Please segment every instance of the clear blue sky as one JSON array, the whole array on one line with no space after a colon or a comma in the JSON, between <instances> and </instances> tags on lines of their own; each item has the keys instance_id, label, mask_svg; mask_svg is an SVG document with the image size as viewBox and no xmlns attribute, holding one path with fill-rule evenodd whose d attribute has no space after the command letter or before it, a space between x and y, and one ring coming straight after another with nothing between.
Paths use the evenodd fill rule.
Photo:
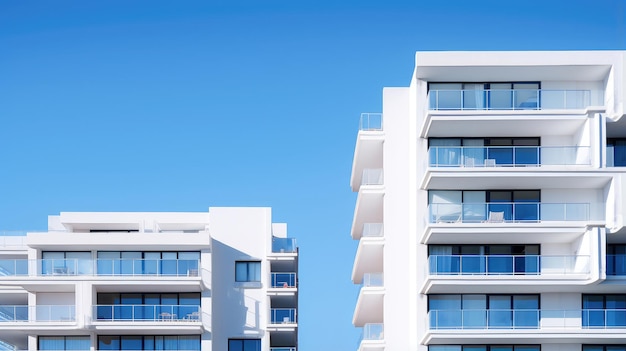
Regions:
<instances>
[{"instance_id":1,"label":"clear blue sky","mask_svg":"<svg viewBox=\"0 0 626 351\"><path fill-rule=\"evenodd\" d=\"M193 1L67 0L49 1L1 0L0 5L0 229L46 229L46 216L64 211L206 211L209 206L273 206L274 221L288 222L290 235L297 237L301 250L300 351L331 350L356 350L359 331L350 325L357 290L349 281L356 244L349 236L355 197L348 187L359 113L380 111L383 86L408 86L416 50L525 50L626 49L626 0L428 1L245 1Z\"/></svg>"}]
</instances>

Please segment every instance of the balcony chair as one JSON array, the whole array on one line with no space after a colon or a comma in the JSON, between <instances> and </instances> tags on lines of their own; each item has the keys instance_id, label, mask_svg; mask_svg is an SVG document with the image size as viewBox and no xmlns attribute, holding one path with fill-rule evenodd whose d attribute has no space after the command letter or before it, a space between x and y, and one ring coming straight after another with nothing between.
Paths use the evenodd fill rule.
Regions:
<instances>
[{"instance_id":1,"label":"balcony chair","mask_svg":"<svg viewBox=\"0 0 626 351\"><path fill-rule=\"evenodd\" d=\"M499 212L489 211L488 219L484 222L491 223L503 223L504 221L504 212Z\"/></svg>"}]
</instances>

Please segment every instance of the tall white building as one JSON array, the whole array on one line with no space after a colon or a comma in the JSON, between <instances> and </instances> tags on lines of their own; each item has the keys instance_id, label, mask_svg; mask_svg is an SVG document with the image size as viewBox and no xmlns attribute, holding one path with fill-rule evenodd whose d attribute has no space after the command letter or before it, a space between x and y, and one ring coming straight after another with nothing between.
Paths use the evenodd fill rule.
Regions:
<instances>
[{"instance_id":1,"label":"tall white building","mask_svg":"<svg viewBox=\"0 0 626 351\"><path fill-rule=\"evenodd\" d=\"M3 349L26 350L144 350L295 351L297 346L298 273L298 251L294 239L288 238L286 223L272 223L270 208L211 208L205 213L143 213L65 212L48 218L48 231L0 236L0 342Z\"/></svg>"},{"instance_id":2,"label":"tall white building","mask_svg":"<svg viewBox=\"0 0 626 351\"><path fill-rule=\"evenodd\" d=\"M383 89L383 114L363 114L355 148L351 180L352 190L358 193L350 235L359 242L352 273L354 284L362 284L354 312L353 325L364 328L359 350L502 351L605 351L626 350L626 51L561 51L557 52L418 52L410 87Z\"/></svg>"}]
</instances>

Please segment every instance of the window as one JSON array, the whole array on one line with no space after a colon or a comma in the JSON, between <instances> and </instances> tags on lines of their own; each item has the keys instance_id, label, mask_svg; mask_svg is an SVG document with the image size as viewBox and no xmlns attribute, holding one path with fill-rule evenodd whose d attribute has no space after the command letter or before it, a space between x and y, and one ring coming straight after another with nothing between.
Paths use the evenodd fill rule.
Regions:
<instances>
[{"instance_id":1,"label":"window","mask_svg":"<svg viewBox=\"0 0 626 351\"><path fill-rule=\"evenodd\" d=\"M89 336L38 336L38 350L53 350L57 351L64 350L89 350L91 345Z\"/></svg>"},{"instance_id":2,"label":"window","mask_svg":"<svg viewBox=\"0 0 626 351\"><path fill-rule=\"evenodd\" d=\"M151 335L147 336L135 335L126 335L116 336L102 335L98 337L98 350L184 350L193 351L200 350L200 335L173 335L157 336ZM82 350L88 350L88 347Z\"/></svg>"},{"instance_id":3,"label":"window","mask_svg":"<svg viewBox=\"0 0 626 351\"><path fill-rule=\"evenodd\" d=\"M611 139L607 139L607 158L606 162L608 167L622 167L626 166L626 139L609 138Z\"/></svg>"},{"instance_id":4,"label":"window","mask_svg":"<svg viewBox=\"0 0 626 351\"><path fill-rule=\"evenodd\" d=\"M526 138L429 138L429 154L430 166L461 166L480 167L489 165L491 160L494 166L526 166L531 165L535 166L540 165L540 138L536 137L530 137Z\"/></svg>"},{"instance_id":5,"label":"window","mask_svg":"<svg viewBox=\"0 0 626 351\"><path fill-rule=\"evenodd\" d=\"M626 327L626 295L599 295L585 294L583 297L583 309L582 313L583 327L593 328L618 327Z\"/></svg>"},{"instance_id":6,"label":"window","mask_svg":"<svg viewBox=\"0 0 626 351\"><path fill-rule=\"evenodd\" d=\"M428 299L430 325L431 329L486 329L539 328L539 295L498 295L466 294L464 295L430 295Z\"/></svg>"},{"instance_id":7,"label":"window","mask_svg":"<svg viewBox=\"0 0 626 351\"><path fill-rule=\"evenodd\" d=\"M431 274L475 274L479 273L490 274L538 274L540 265L539 245L428 245L429 261L429 269Z\"/></svg>"},{"instance_id":8,"label":"window","mask_svg":"<svg viewBox=\"0 0 626 351\"><path fill-rule=\"evenodd\" d=\"M626 244L609 244L607 247L606 271L607 275L626 275Z\"/></svg>"},{"instance_id":9,"label":"window","mask_svg":"<svg viewBox=\"0 0 626 351\"><path fill-rule=\"evenodd\" d=\"M582 345L582 350L585 351L626 351L626 345Z\"/></svg>"},{"instance_id":10,"label":"window","mask_svg":"<svg viewBox=\"0 0 626 351\"><path fill-rule=\"evenodd\" d=\"M237 261L235 264L235 282L261 282L261 261Z\"/></svg>"},{"instance_id":11,"label":"window","mask_svg":"<svg viewBox=\"0 0 626 351\"><path fill-rule=\"evenodd\" d=\"M261 351L261 339L228 339L228 351Z\"/></svg>"}]
</instances>

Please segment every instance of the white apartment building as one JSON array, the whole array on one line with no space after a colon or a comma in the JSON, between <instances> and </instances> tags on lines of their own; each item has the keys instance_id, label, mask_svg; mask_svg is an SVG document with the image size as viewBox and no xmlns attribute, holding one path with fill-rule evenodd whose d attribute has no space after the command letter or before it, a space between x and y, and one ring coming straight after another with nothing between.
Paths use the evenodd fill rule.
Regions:
<instances>
[{"instance_id":1,"label":"white apartment building","mask_svg":"<svg viewBox=\"0 0 626 351\"><path fill-rule=\"evenodd\" d=\"M353 316L353 324L364 329L359 351L407 350L452 351L626 351L626 51L560 51L556 52L418 52L410 87L383 89L383 113L362 114L354 155L351 182L352 191L358 192L351 232L352 238L359 241L352 274L354 284L362 284Z\"/></svg>"},{"instance_id":2,"label":"white apartment building","mask_svg":"<svg viewBox=\"0 0 626 351\"><path fill-rule=\"evenodd\" d=\"M293 238L287 238L287 224L272 223L271 208L215 208L203 213L65 212L48 217L48 232L8 233L0 237L0 348L14 350L109 350L296 351L298 340L298 249Z\"/></svg>"}]
</instances>

